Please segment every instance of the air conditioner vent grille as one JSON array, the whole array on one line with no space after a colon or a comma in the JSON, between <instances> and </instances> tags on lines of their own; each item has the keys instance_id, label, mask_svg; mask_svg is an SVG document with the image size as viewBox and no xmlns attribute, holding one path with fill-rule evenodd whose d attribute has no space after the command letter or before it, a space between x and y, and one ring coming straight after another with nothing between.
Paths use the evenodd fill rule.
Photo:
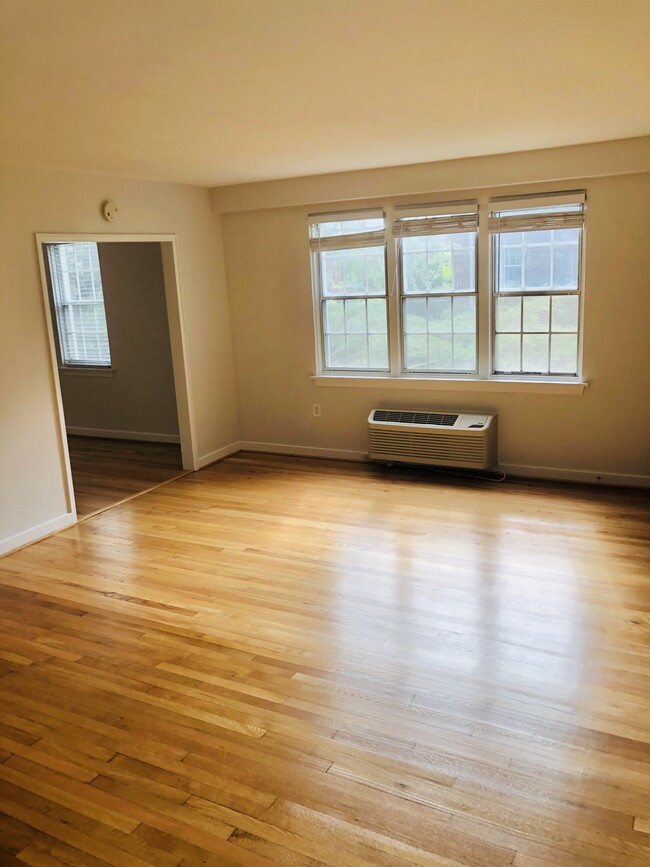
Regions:
<instances>
[{"instance_id":1,"label":"air conditioner vent grille","mask_svg":"<svg viewBox=\"0 0 650 867\"><path fill-rule=\"evenodd\" d=\"M404 424L434 425L441 426L453 426L456 422L458 418L458 414L452 414L406 411L384 410L374 410L373 420L377 422L392 422Z\"/></svg>"},{"instance_id":2,"label":"air conditioner vent grille","mask_svg":"<svg viewBox=\"0 0 650 867\"><path fill-rule=\"evenodd\" d=\"M426 458L432 460L456 461L479 465L486 460L486 443L481 439L471 436L459 436L451 440L446 437L427 434L403 433L390 434L385 431L374 431L370 431L370 451L376 454L383 453L402 457L407 460L411 458Z\"/></svg>"},{"instance_id":3,"label":"air conditioner vent grille","mask_svg":"<svg viewBox=\"0 0 650 867\"><path fill-rule=\"evenodd\" d=\"M485 469L496 465L498 460L497 441L497 414L484 414L473 411L455 413L442 410L430 411L391 409L373 409L368 416L369 450L368 455L371 460L390 462L403 462L454 467Z\"/></svg>"}]
</instances>

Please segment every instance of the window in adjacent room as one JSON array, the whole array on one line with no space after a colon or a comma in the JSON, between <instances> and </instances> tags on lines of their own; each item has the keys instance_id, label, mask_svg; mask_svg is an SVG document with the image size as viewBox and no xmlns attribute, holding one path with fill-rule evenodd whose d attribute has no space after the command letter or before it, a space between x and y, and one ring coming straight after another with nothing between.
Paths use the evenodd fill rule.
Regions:
<instances>
[{"instance_id":1,"label":"window in adjacent room","mask_svg":"<svg viewBox=\"0 0 650 867\"><path fill-rule=\"evenodd\" d=\"M50 243L47 248L60 361L64 367L93 367L110 368L111 360L97 244L92 242Z\"/></svg>"},{"instance_id":2,"label":"window in adjacent room","mask_svg":"<svg viewBox=\"0 0 650 867\"><path fill-rule=\"evenodd\" d=\"M383 212L364 211L333 215L315 215L310 218L310 241L317 298L322 361L322 368L333 371L351 370L382 371L389 370L388 341L385 218Z\"/></svg>"}]
</instances>

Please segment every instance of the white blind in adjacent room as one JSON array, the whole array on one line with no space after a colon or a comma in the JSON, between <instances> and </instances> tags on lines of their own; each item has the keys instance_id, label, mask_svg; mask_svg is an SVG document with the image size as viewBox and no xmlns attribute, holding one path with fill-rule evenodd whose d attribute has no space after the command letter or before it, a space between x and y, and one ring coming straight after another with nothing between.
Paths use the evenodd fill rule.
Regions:
<instances>
[{"instance_id":1,"label":"white blind in adjacent room","mask_svg":"<svg viewBox=\"0 0 650 867\"><path fill-rule=\"evenodd\" d=\"M64 365L110 367L111 361L97 244L92 242L51 243L47 248L59 342L61 361Z\"/></svg>"}]
</instances>

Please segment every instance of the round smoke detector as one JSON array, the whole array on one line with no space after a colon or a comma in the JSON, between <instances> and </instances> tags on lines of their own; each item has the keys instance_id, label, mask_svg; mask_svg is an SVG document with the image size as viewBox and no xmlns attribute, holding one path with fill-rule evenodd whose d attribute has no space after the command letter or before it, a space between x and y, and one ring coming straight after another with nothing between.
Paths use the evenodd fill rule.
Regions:
<instances>
[{"instance_id":1,"label":"round smoke detector","mask_svg":"<svg viewBox=\"0 0 650 867\"><path fill-rule=\"evenodd\" d=\"M110 222L114 221L118 213L118 209L116 205L113 201L105 201L102 206L102 214L104 219Z\"/></svg>"}]
</instances>

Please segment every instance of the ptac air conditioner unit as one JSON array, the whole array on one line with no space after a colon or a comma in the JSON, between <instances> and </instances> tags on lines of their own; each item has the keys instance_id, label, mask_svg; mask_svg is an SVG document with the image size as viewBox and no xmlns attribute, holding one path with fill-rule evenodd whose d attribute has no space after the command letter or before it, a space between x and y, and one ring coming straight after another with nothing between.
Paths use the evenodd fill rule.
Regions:
<instances>
[{"instance_id":1,"label":"ptac air conditioner unit","mask_svg":"<svg viewBox=\"0 0 650 867\"><path fill-rule=\"evenodd\" d=\"M437 411L410 411L387 409L373 409L368 419L369 435L369 458L376 461L413 463L479 469L487 469L497 464L497 416L467 412L458 413Z\"/></svg>"}]
</instances>

